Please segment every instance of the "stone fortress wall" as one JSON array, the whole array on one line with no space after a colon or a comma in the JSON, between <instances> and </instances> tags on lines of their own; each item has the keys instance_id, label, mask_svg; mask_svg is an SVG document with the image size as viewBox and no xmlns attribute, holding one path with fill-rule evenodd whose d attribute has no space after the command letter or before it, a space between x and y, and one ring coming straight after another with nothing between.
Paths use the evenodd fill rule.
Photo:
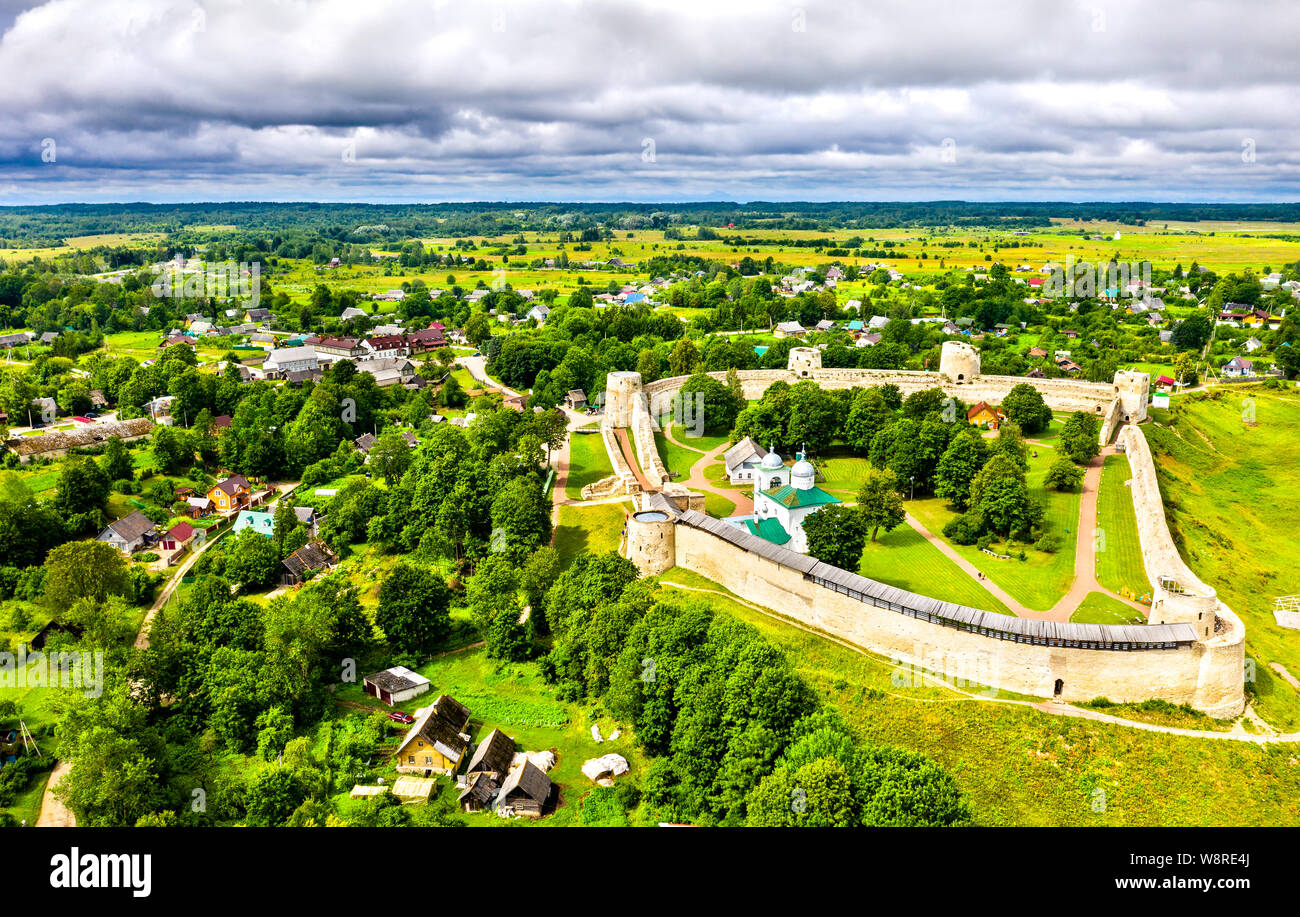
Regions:
<instances>
[{"instance_id":1,"label":"stone fortress wall","mask_svg":"<svg viewBox=\"0 0 1300 917\"><path fill-rule=\"evenodd\" d=\"M1146 418L1149 378L1145 373L1118 373L1113 384L980 376L977 351L961 342L947 342L940 373L820 368L820 353L811 347L791 350L789 369L738 372L747 399L759 398L772 382L810 379L827 388L896 384L905 395L936 386L966 402L1000 402L1015 384L1030 382L1053 410L1095 412L1103 416L1102 442L1109 442L1116 427L1132 468L1132 492L1145 568L1152 583L1154 600L1148 626L1176 624L1187 637L1157 648L1123 651L1113 648L1142 628L1029 621L967 628L866 603L817 582L782 558L788 551L751 551L698 525L686 523L669 507L687 508L681 499L640 500L641 511L630 517L623 551L649 576L679 565L712 579L738 595L815 628L911 665L943 672L1018 693L1085 701L1102 695L1120 703L1157 699L1188 704L1218 718L1236 717L1244 708L1244 625L1183 562L1169 536L1150 449L1135 424ZM643 386L620 383L620 389L636 400L635 387L644 391L648 408L634 423L647 426L666 411L687 377L674 377ZM1037 636L1030 642L1008 633L1029 626ZM644 462L651 455L658 459L651 431L648 450L637 443ZM622 416L632 423L635 409L630 403ZM1080 641L1079 633L1105 636ZM650 460L657 474L663 463ZM725 382L726 373L709 374Z\"/></svg>"},{"instance_id":2,"label":"stone fortress wall","mask_svg":"<svg viewBox=\"0 0 1300 917\"><path fill-rule=\"evenodd\" d=\"M654 435L660 431L660 425L648 409L648 400L643 396L634 397L630 415L630 428L644 476L652 488L662 488L670 482L670 475L657 449Z\"/></svg>"},{"instance_id":3,"label":"stone fortress wall","mask_svg":"<svg viewBox=\"0 0 1300 917\"><path fill-rule=\"evenodd\" d=\"M800 570L745 549L692 524L658 522L649 527L634 516L628 522L628 555L649 576L676 565L711 579L746 600L773 609L785 617L911 666L944 674L947 678L1023 694L1081 702L1103 696L1120 703L1157 699L1188 704L1216 718L1230 718L1243 712L1244 704L1241 631L1228 641L1182 641L1173 647L1124 651L1098 648L1019 642L995 631L977 632L871 605L806 578ZM1046 625L1049 633L1053 622L1028 622Z\"/></svg>"},{"instance_id":4,"label":"stone fortress wall","mask_svg":"<svg viewBox=\"0 0 1300 917\"><path fill-rule=\"evenodd\" d=\"M821 352L815 348L792 348L786 370L749 370L736 372L747 400L758 400L772 383L810 380L827 389L896 385L904 396L936 387L970 405L981 401L999 404L1015 386L1026 382L1038 390L1051 410L1068 412L1085 411L1102 417L1101 443L1108 443L1120 422L1138 423L1146 418L1149 378L1146 373L1118 372L1113 383L1096 383L1073 379L1039 379L982 375L979 371L979 352L965 342L949 341L942 346L940 372L821 367ZM642 386L651 414L658 417L672 412L672 403L688 376L670 377ZM725 382L726 372L713 372L708 375Z\"/></svg>"}]
</instances>

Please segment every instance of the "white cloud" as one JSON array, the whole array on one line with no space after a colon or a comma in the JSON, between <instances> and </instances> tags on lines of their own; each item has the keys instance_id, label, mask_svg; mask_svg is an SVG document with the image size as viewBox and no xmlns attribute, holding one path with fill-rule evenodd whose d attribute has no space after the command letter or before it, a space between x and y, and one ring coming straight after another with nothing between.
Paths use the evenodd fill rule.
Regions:
<instances>
[{"instance_id":1,"label":"white cloud","mask_svg":"<svg viewBox=\"0 0 1300 917\"><path fill-rule=\"evenodd\" d=\"M442 0L57 0L40 5L0 2L0 80L7 92L0 118L0 179L19 188L5 200L346 199L648 199L721 194L740 199L870 197L1260 199L1295 198L1300 163L1294 58L1300 20L1282 0L1259 0L1244 15L1231 2L1185 5L1172 0L987 4L884 0L865 5L837 3L562 0L489 4ZM1238 154L1244 137L1256 140L1257 161L1244 165ZM58 140L57 163L40 160L42 138ZM956 162L943 162L937 152L946 137L956 143ZM657 144L654 164L640 159L645 137ZM355 143L356 162L343 163L341 151Z\"/></svg>"}]
</instances>

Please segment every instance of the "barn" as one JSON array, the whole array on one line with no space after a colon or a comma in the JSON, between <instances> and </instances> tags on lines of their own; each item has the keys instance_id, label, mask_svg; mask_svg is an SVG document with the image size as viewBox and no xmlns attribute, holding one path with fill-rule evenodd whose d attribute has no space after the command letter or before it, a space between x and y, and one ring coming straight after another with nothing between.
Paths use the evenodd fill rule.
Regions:
<instances>
[{"instance_id":1,"label":"barn","mask_svg":"<svg viewBox=\"0 0 1300 917\"><path fill-rule=\"evenodd\" d=\"M411 699L429 690L431 682L427 678L403 666L394 666L388 669L366 676L363 681L365 693L374 697L391 706Z\"/></svg>"}]
</instances>

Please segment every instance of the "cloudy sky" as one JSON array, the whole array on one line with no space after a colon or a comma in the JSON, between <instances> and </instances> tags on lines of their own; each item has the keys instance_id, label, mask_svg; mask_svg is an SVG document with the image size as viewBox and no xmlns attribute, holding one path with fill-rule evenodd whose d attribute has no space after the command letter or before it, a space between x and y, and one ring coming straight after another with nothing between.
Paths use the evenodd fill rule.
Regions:
<instances>
[{"instance_id":1,"label":"cloudy sky","mask_svg":"<svg viewBox=\"0 0 1300 917\"><path fill-rule=\"evenodd\" d=\"M373 201L510 200L1300 200L1300 16L1288 1L1100 0L788 2L761 0L482 0L0 0L0 204L88 201L284 200Z\"/></svg>"}]
</instances>

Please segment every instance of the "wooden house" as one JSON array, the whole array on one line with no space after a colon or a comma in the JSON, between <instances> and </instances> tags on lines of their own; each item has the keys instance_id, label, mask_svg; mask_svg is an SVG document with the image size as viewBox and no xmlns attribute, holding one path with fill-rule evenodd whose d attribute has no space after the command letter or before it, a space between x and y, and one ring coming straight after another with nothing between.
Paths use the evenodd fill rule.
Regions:
<instances>
[{"instance_id":1,"label":"wooden house","mask_svg":"<svg viewBox=\"0 0 1300 917\"><path fill-rule=\"evenodd\" d=\"M448 695L440 695L434 703L422 711L396 752L397 773L413 773L428 776L435 774L453 775L458 769L468 748L469 740L464 731L469 721L469 710Z\"/></svg>"},{"instance_id":2,"label":"wooden house","mask_svg":"<svg viewBox=\"0 0 1300 917\"><path fill-rule=\"evenodd\" d=\"M214 485L208 492L207 496L212 502L214 509L222 515L228 515L248 505L252 492L251 484L241 475L235 474Z\"/></svg>"},{"instance_id":3,"label":"wooden house","mask_svg":"<svg viewBox=\"0 0 1300 917\"><path fill-rule=\"evenodd\" d=\"M539 817L544 814L555 791L554 785L546 774L526 759L522 764L514 768L507 776L498 793L497 800L498 811L529 817Z\"/></svg>"}]
</instances>

